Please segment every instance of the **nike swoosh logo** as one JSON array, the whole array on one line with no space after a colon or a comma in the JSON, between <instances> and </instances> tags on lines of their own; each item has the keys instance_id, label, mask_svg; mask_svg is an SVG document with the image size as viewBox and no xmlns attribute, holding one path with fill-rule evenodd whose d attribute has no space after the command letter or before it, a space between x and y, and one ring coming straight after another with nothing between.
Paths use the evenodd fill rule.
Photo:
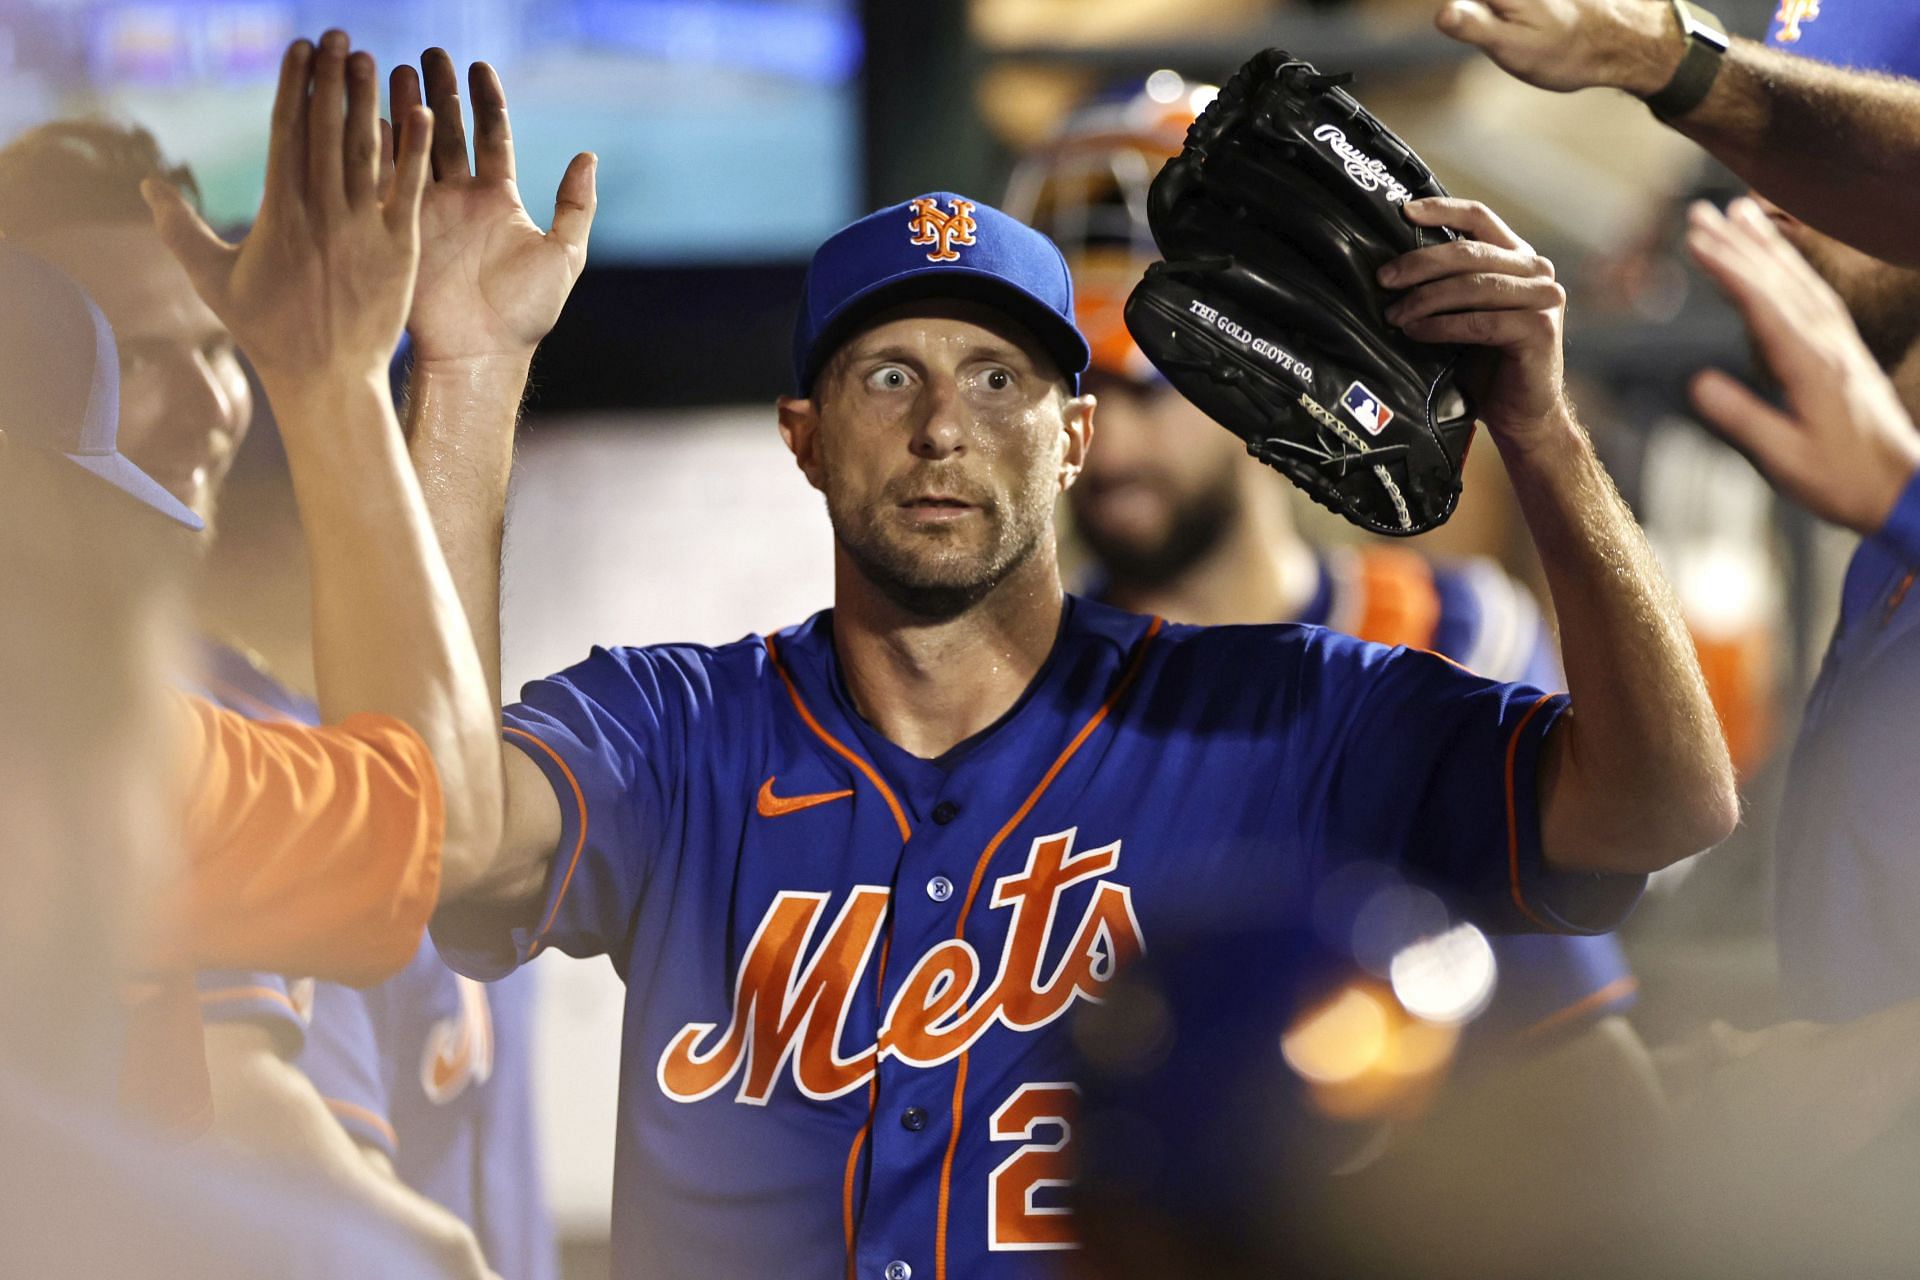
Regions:
<instances>
[{"instance_id":1,"label":"nike swoosh logo","mask_svg":"<svg viewBox=\"0 0 1920 1280\"><path fill-rule=\"evenodd\" d=\"M756 808L759 815L766 818L774 818L852 796L854 792L850 789L783 797L775 796L773 789L775 777L770 776L759 789Z\"/></svg>"}]
</instances>

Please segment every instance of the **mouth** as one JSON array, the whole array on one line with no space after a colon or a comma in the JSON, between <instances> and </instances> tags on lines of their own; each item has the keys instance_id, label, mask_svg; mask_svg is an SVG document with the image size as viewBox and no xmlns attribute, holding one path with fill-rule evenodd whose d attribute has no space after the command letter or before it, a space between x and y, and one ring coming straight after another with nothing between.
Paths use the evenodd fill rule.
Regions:
<instances>
[{"instance_id":1,"label":"mouth","mask_svg":"<svg viewBox=\"0 0 1920 1280\"><path fill-rule=\"evenodd\" d=\"M898 504L899 509L913 522L924 524L948 523L962 519L981 510L978 506L958 497L941 494L926 494L905 500Z\"/></svg>"}]
</instances>

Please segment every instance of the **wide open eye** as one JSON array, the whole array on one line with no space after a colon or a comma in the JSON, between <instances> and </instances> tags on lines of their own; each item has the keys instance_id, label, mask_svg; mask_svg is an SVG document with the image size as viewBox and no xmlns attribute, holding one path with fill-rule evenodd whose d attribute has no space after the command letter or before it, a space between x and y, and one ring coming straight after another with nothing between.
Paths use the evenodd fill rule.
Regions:
<instances>
[{"instance_id":1,"label":"wide open eye","mask_svg":"<svg viewBox=\"0 0 1920 1280\"><path fill-rule=\"evenodd\" d=\"M865 381L870 389L882 391L896 391L905 389L909 385L910 377L906 370L896 365L883 365L872 371Z\"/></svg>"}]
</instances>

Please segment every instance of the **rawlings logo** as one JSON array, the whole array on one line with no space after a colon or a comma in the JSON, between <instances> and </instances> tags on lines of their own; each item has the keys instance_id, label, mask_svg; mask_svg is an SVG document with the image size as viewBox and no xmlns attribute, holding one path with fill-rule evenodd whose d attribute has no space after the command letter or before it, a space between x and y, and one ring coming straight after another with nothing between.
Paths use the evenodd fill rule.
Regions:
<instances>
[{"instance_id":1,"label":"rawlings logo","mask_svg":"<svg viewBox=\"0 0 1920 1280\"><path fill-rule=\"evenodd\" d=\"M952 214L942 213L935 198L923 197L911 201L913 215L908 227L914 237L908 242L917 246L937 246L925 256L932 262L958 261L960 255L952 246L973 246L978 225L972 215L976 206L971 202L955 198L951 202Z\"/></svg>"},{"instance_id":2,"label":"rawlings logo","mask_svg":"<svg viewBox=\"0 0 1920 1280\"><path fill-rule=\"evenodd\" d=\"M1820 15L1820 0L1783 0L1774 19L1780 26L1777 38L1782 43L1795 43L1802 37L1801 23L1815 21Z\"/></svg>"},{"instance_id":3,"label":"rawlings logo","mask_svg":"<svg viewBox=\"0 0 1920 1280\"><path fill-rule=\"evenodd\" d=\"M1389 173L1384 163L1351 144L1341 129L1331 124L1316 128L1312 137L1328 144L1330 149L1343 160L1346 174L1362 189L1371 193L1384 189L1386 198L1390 203L1401 204L1412 198L1410 191Z\"/></svg>"},{"instance_id":4,"label":"rawlings logo","mask_svg":"<svg viewBox=\"0 0 1920 1280\"><path fill-rule=\"evenodd\" d=\"M921 956L885 1013L877 1041L843 1056L841 1041L854 999L880 939L890 893L886 887L857 885L828 926L823 940L807 954L830 895L789 890L776 896L748 945L737 980L729 1023L689 1022L675 1034L657 1061L657 1082L667 1097L690 1104L710 1096L740 1075L736 1101L764 1106L787 1066L800 1093L819 1101L838 1097L867 1083L883 1056L931 1068L957 1057L997 1023L1017 1031L1033 1031L1061 1017L1078 1000L1096 1001L1121 964L1145 950L1127 885L1099 882L1058 964L1041 972L1062 894L1071 886L1110 873L1119 863L1120 842L1077 854L1071 852L1076 829L1034 839L1024 869L995 881L989 904L1013 911L996 971L976 996L984 971L980 955L962 938L944 941Z\"/></svg>"}]
</instances>

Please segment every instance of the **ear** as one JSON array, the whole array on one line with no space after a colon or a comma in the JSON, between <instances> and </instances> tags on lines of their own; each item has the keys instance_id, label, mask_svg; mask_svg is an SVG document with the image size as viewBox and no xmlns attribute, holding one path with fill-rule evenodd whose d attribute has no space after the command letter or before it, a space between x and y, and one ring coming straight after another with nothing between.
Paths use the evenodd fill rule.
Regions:
<instances>
[{"instance_id":1,"label":"ear","mask_svg":"<svg viewBox=\"0 0 1920 1280\"><path fill-rule=\"evenodd\" d=\"M823 464L818 446L820 418L813 400L784 396L777 400L778 423L782 438L793 455L797 465L816 490L823 490Z\"/></svg>"},{"instance_id":2,"label":"ear","mask_svg":"<svg viewBox=\"0 0 1920 1280\"><path fill-rule=\"evenodd\" d=\"M1066 438L1066 446L1063 451L1058 480L1059 490L1063 492L1074 484L1083 468L1094 437L1093 417L1097 401L1092 394L1081 394L1066 401L1063 414L1063 428Z\"/></svg>"}]
</instances>

